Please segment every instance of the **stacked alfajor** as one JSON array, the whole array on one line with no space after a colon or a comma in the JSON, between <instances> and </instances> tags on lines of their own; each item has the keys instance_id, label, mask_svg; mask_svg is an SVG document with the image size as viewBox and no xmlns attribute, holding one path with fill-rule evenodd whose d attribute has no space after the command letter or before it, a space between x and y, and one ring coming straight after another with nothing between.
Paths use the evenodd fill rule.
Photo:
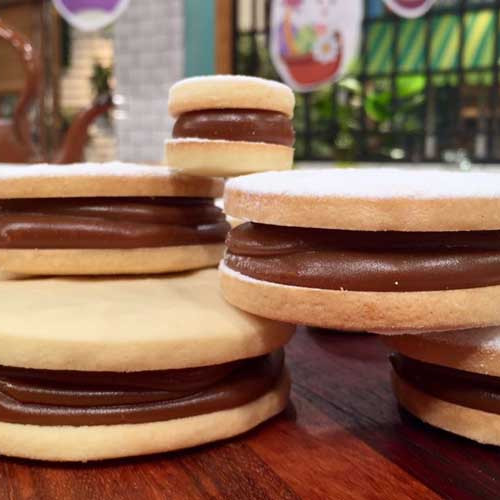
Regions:
<instances>
[{"instance_id":1,"label":"stacked alfajor","mask_svg":"<svg viewBox=\"0 0 500 500\"><path fill-rule=\"evenodd\" d=\"M232 179L225 188L225 209L227 214L248 221L231 230L226 241L227 250L220 268L223 293L228 301L244 310L270 319L349 331L367 331L383 334L395 352L392 357L394 389L401 404L424 421L482 442L500 444L500 408L497 403L500 392L500 372L495 366L500 353L500 308L500 171L476 170L469 172L419 169L359 168L354 169L302 170L278 173L270 172Z\"/></svg>"},{"instance_id":2,"label":"stacked alfajor","mask_svg":"<svg viewBox=\"0 0 500 500\"><path fill-rule=\"evenodd\" d=\"M170 89L168 107L170 113L175 120L172 136L165 144L166 151L165 158L167 165L193 174L204 175L231 176L263 171L291 169L293 161L294 130L292 122L295 99L292 90L287 86L278 82L255 77L235 75L217 75L189 78L179 81Z\"/></svg>"},{"instance_id":3,"label":"stacked alfajor","mask_svg":"<svg viewBox=\"0 0 500 500\"><path fill-rule=\"evenodd\" d=\"M222 195L224 185L222 179L188 176L168 168L115 162L102 164L3 166L0 171L0 271L27 275L85 275L161 273L209 267L216 264L223 252L225 236L229 227L221 210L215 206L214 199Z\"/></svg>"},{"instance_id":4,"label":"stacked alfajor","mask_svg":"<svg viewBox=\"0 0 500 500\"><path fill-rule=\"evenodd\" d=\"M293 327L245 313L229 305L220 295L217 269L212 269L222 255L223 241L229 227L213 200L222 194L222 179L189 176L165 167L113 163L72 165L0 166L0 270L11 277L0 282L0 454L26 458L63 461L83 461L155 453L183 448L227 438L246 431L281 411L288 403L289 381L284 362L283 347L292 335Z\"/></svg>"}]
</instances>

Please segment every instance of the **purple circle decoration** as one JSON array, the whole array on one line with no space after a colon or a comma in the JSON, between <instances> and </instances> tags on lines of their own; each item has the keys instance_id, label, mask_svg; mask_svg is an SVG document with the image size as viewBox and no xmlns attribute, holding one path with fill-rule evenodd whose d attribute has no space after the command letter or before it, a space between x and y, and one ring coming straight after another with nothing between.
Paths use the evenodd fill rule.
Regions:
<instances>
[{"instance_id":1,"label":"purple circle decoration","mask_svg":"<svg viewBox=\"0 0 500 500\"><path fill-rule=\"evenodd\" d=\"M74 14L80 13L87 10L99 10L104 11L111 12L116 9L120 2L120 0L62 0L62 4L65 6L68 11Z\"/></svg>"}]
</instances>

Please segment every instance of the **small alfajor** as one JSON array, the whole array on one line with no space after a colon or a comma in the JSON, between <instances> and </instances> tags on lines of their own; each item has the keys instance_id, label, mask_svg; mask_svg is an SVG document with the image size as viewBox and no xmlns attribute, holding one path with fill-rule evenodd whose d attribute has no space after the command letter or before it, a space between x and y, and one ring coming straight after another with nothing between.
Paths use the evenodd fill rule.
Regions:
<instances>
[{"instance_id":1,"label":"small alfajor","mask_svg":"<svg viewBox=\"0 0 500 500\"><path fill-rule=\"evenodd\" d=\"M229 227L221 210L214 205L214 199L223 193L223 179L189 176L166 167L115 163L99 164L49 165L20 166L6 165L0 166L0 271L30 275L90 275L160 273L214 266L222 256L224 239Z\"/></svg>"},{"instance_id":2,"label":"small alfajor","mask_svg":"<svg viewBox=\"0 0 500 500\"><path fill-rule=\"evenodd\" d=\"M231 230L227 239L227 252L220 267L223 293L229 302L249 312L277 320L343 330L370 331L387 334L462 329L500 324L500 176L499 170L459 171L379 168L339 169L327 169L255 174L230 180L225 190L225 211L231 216L249 221Z\"/></svg>"},{"instance_id":3,"label":"small alfajor","mask_svg":"<svg viewBox=\"0 0 500 500\"><path fill-rule=\"evenodd\" d=\"M170 89L168 105L170 114L176 119L171 140L166 141L166 164L195 174L225 176L237 175L268 170L283 170L291 168L293 161L294 132L292 122L295 98L290 88L278 82L255 77L232 75L218 75L214 76L194 77L179 81Z\"/></svg>"},{"instance_id":4,"label":"small alfajor","mask_svg":"<svg viewBox=\"0 0 500 500\"><path fill-rule=\"evenodd\" d=\"M418 335L406 335L386 337L385 341L394 352L390 358L393 367L392 376L394 391L401 405L420 419L432 425L485 444L500 445L500 327Z\"/></svg>"},{"instance_id":5,"label":"small alfajor","mask_svg":"<svg viewBox=\"0 0 500 500\"><path fill-rule=\"evenodd\" d=\"M227 438L246 431L281 411L288 402L289 381L284 362L283 348L293 333L292 327L247 314L229 305L220 294L217 269L145 277L101 278L54 278L0 281L0 345L0 454L33 459L64 461L85 461L148 454L179 449Z\"/></svg>"}]
</instances>

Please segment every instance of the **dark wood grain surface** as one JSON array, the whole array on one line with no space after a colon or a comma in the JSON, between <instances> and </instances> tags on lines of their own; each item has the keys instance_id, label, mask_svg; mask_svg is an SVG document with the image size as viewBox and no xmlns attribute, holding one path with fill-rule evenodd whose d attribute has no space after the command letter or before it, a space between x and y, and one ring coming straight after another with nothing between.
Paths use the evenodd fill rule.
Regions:
<instances>
[{"instance_id":1,"label":"dark wood grain surface","mask_svg":"<svg viewBox=\"0 0 500 500\"><path fill-rule=\"evenodd\" d=\"M427 426L398 409L391 392L386 350L375 336L300 329L288 349L288 360L294 382L291 404L283 414L240 438L179 453L100 463L69 465L48 464L0 458L0 499L94 500L123 499L199 499L203 498L246 499L431 499L443 497L455 499L500 498L500 451L494 448L481 446Z\"/></svg>"}]
</instances>

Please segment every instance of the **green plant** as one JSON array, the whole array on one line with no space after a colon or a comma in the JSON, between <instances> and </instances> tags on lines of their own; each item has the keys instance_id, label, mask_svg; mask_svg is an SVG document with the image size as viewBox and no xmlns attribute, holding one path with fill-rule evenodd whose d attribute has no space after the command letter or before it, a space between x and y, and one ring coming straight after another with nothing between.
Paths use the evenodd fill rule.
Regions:
<instances>
[{"instance_id":1,"label":"green plant","mask_svg":"<svg viewBox=\"0 0 500 500\"><path fill-rule=\"evenodd\" d=\"M111 81L112 73L113 71L111 66L106 67L97 62L94 62L93 67L92 74L90 78L91 85L94 96L96 98L103 96L110 96L112 92Z\"/></svg>"},{"instance_id":2,"label":"green plant","mask_svg":"<svg viewBox=\"0 0 500 500\"><path fill-rule=\"evenodd\" d=\"M423 103L425 98L424 93L426 85L426 78L421 75L414 75L412 76L401 76L396 78L394 92L392 91L390 82L385 80L367 92L364 104L365 112L370 119L381 128L388 126L390 121L392 120L396 129L403 132L415 132L419 127L419 120L416 112Z\"/></svg>"},{"instance_id":3,"label":"green plant","mask_svg":"<svg viewBox=\"0 0 500 500\"><path fill-rule=\"evenodd\" d=\"M358 145L356 139L357 132L360 128L360 111L362 107L368 119L368 127L374 132L372 136L376 145L377 153L383 156L392 156L396 149L400 151L392 135L387 135L392 124L395 130L404 134L410 134L421 129L421 108L425 99L426 78L422 75L396 77L394 84L396 88L392 89L390 80L380 80L374 84L366 85L364 97L361 83L356 77L345 77L336 83L335 101L333 106L337 128L334 140L334 156L337 161L352 162L356 157Z\"/></svg>"}]
</instances>

